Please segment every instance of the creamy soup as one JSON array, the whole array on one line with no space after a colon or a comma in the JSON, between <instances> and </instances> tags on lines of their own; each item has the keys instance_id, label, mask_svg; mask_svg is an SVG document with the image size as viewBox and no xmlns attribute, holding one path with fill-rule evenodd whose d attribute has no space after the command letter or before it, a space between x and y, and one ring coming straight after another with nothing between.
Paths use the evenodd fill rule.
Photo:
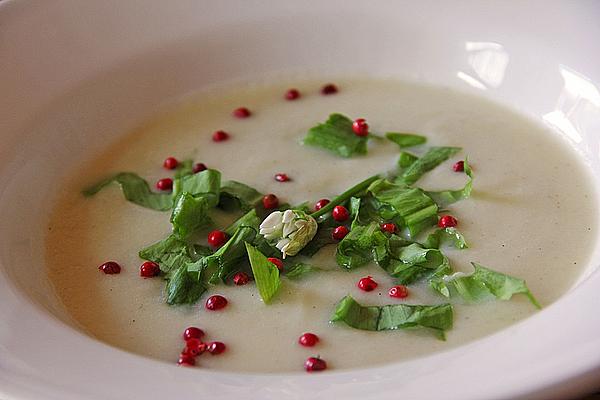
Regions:
<instances>
[{"instance_id":1,"label":"creamy soup","mask_svg":"<svg viewBox=\"0 0 600 400\"><path fill-rule=\"evenodd\" d=\"M363 304L436 304L448 301L423 284L410 285L410 296L403 300L389 298L387 291L395 281L375 264L347 272L335 264L335 245L324 248L310 262L328 269L297 281L284 279L279 293L270 306L263 303L253 283L243 286L213 285L197 304L190 306L170 306L164 303L164 280L159 277L144 279L139 274L138 250L170 234L169 212L150 211L125 200L117 184L85 199L79 190L106 176L121 171L137 172L151 183L172 174L161 166L166 156L196 160L222 172L223 178L241 181L264 193L276 193L282 200L293 204L333 197L370 175L394 170L400 149L391 142L370 140L367 156L344 159L317 148L299 144L308 129L334 112L367 119L373 132L413 132L427 136L429 145L460 146L464 150L423 177L417 185L432 191L464 186L466 176L452 172L452 164L468 155L476 176L472 197L449 206L469 244L468 250L444 249L456 271L471 272L470 260L523 279L544 307L569 290L585 267L596 236L596 197L589 173L574 151L553 133L514 112L483 99L446 89L384 80L338 80L339 93L326 96L319 93L320 83L306 82L226 88L199 94L154 118L85 163L68 181L51 218L47 240L47 268L58 295L77 326L89 335L121 349L174 363L183 347L181 334L187 326L198 326L206 332L208 340L219 340L227 344L227 351L218 356L202 355L196 365L217 370L275 372L301 372L306 357L320 355L332 370L346 369L400 361L450 349L490 334L538 312L522 294L510 300L468 304L455 299L454 328L447 333L447 341L440 341L427 330L363 331L328 322L337 302L348 293ZM230 302L222 311L207 311L203 305L208 294L223 294ZM106 275L98 271L98 264L114 259L124 267L119 275ZM296 343L303 331L318 334L321 342L309 349ZM369 294L358 289L355 282L370 274L380 285ZM230 112L241 105L253 111L250 119L233 118ZM212 131L223 129L231 134L230 140L216 143L211 140ZM293 85L303 94L295 101L286 101L282 95ZM292 180L284 183L273 180L275 173L286 173Z\"/></svg>"}]
</instances>

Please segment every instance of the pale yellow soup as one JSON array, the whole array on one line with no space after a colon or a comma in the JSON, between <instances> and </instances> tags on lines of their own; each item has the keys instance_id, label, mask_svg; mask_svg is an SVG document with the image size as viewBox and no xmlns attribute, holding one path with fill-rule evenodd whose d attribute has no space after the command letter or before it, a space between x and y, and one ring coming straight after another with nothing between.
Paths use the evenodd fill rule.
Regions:
<instances>
[{"instance_id":1,"label":"pale yellow soup","mask_svg":"<svg viewBox=\"0 0 600 400\"><path fill-rule=\"evenodd\" d=\"M356 368L404 360L450 349L493 333L537 312L522 294L510 300L467 305L455 300L455 325L443 342L426 330L367 332L328 322L338 300L349 294L364 304L435 304L447 301L424 284L412 285L407 300L392 299L386 294L395 281L374 264L348 272L335 265L335 246L326 247L310 261L329 270L295 281L284 279L280 292L271 305L264 305L253 282L245 286L212 286L207 294L224 294L230 304L219 312L204 309L206 295L194 306L169 306L163 302L164 279L139 277L138 250L170 234L169 213L150 210L125 201L117 184L88 199L81 196L80 190L101 178L120 171L136 172L152 183L172 174L161 167L167 156L196 160L222 172L223 178L241 181L264 193L276 193L282 200L293 204L331 198L370 175L394 170L400 149L391 142L370 141L368 156L344 159L317 148L305 147L299 143L308 129L334 112L367 119L373 132L413 132L427 136L429 145L461 146L464 150L416 183L427 189L461 188L466 176L452 172L451 164L468 156L475 173L473 197L449 206L470 246L465 250L445 249L456 271L470 272L470 260L524 279L543 306L555 301L573 285L588 261L596 235L596 195L588 171L573 150L555 134L508 109L477 97L445 89L385 80L339 80L339 93L323 97L318 91L323 82L287 82L275 85L253 85L220 89L199 94L157 116L80 167L66 183L53 213L46 242L48 273L73 322L91 336L125 350L174 363L183 347L182 332L188 326L200 326L207 334L207 340L223 340L229 348L220 356L202 355L196 362L200 367L220 370L274 372L301 371L306 357L320 355L332 369ZM124 267L120 275L106 275L98 271L98 264L114 259ZM312 349L296 344L302 332L315 332L322 340ZM355 283L370 274L380 285L373 293L360 292ZM235 119L230 112L239 106L247 106L253 113L249 119ZM282 98L288 87L298 87L303 96L294 102ZM213 143L211 133L220 129L231 133L227 142ZM293 180L282 184L272 179L277 172L287 173Z\"/></svg>"}]
</instances>

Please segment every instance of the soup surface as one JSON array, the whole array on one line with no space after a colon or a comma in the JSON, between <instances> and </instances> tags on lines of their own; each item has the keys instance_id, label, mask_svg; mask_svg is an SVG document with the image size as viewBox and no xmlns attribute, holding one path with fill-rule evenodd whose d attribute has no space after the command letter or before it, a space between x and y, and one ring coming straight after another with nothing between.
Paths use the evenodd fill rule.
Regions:
<instances>
[{"instance_id":1,"label":"soup surface","mask_svg":"<svg viewBox=\"0 0 600 400\"><path fill-rule=\"evenodd\" d=\"M423 177L417 185L433 191L463 187L466 176L452 172L452 164L467 155L476 175L472 197L449 206L470 246L465 250L445 249L455 270L471 272L470 261L476 261L492 269L525 279L534 295L545 307L571 288L585 266L596 238L596 195L585 166L563 140L551 132L512 111L485 100L447 89L383 80L341 80L336 95L320 95L320 82L298 82L275 85L253 85L203 92L162 113L95 156L68 179L51 218L47 240L47 271L62 302L78 327L98 339L121 349L174 363L183 345L181 334L188 325L202 327L209 340L225 341L229 349L219 356L200 356L197 365L213 369L270 372L301 371L305 358L318 355L327 360L330 369L355 368L412 358L452 348L492 333L537 312L524 295L517 295L510 301L491 301L479 304L455 303L454 327L443 342L425 330L367 332L328 322L336 303L348 293L363 304L435 304L447 301L423 284L410 285L410 296L404 300L391 299L386 293L395 281L374 264L348 272L335 265L335 246L325 247L311 262L328 269L297 281L284 280L280 292L271 305L263 304L254 284L210 287L209 294L222 293L230 302L226 309L213 313L203 307L205 296L194 306L168 306L164 302L162 278L140 278L138 250L170 234L169 213L145 209L126 201L116 184L89 198L82 197L81 189L108 175L123 171L135 172L152 182L172 174L161 166L167 156L198 161L222 172L223 178L237 180L293 204L333 197L368 176L394 169L400 151L393 142L370 140L368 156L343 159L323 150L299 144L308 129L335 112L367 119L373 132L413 132L427 136L429 145L462 146L463 151ZM99 273L98 264L114 259L124 267L119 276ZM303 332L316 332L322 341L311 349L296 344ZM356 288L356 281L371 274L380 286L368 294ZM252 109L251 118L235 119L230 112L241 105ZM297 86L303 96L292 102L282 97L289 86ZM230 140L216 143L211 140L213 130L230 131ZM286 173L292 180L284 183L273 180L275 173Z\"/></svg>"}]
</instances>

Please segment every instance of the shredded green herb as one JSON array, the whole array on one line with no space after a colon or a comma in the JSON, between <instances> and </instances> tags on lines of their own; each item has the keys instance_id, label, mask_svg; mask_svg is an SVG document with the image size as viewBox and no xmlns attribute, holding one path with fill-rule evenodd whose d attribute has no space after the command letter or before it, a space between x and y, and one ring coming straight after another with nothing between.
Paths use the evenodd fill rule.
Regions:
<instances>
[{"instance_id":1,"label":"shredded green herb","mask_svg":"<svg viewBox=\"0 0 600 400\"><path fill-rule=\"evenodd\" d=\"M379 213L382 218L386 220L393 221L399 225L408 228L411 236L415 236L424 229L436 225L438 220L437 214L438 208L437 204L422 190L418 188L407 187L405 185L392 183L383 179L374 182L369 186L368 190L380 204L379 209Z\"/></svg>"},{"instance_id":2,"label":"shredded green herb","mask_svg":"<svg viewBox=\"0 0 600 400\"><path fill-rule=\"evenodd\" d=\"M469 178L466 184L462 189L454 190L450 190L435 192L427 192L428 195L437 203L439 207L444 208L458 201L466 199L470 197L472 190L473 175L472 170L467 160L465 158L464 165L464 172Z\"/></svg>"},{"instance_id":3,"label":"shredded green herb","mask_svg":"<svg viewBox=\"0 0 600 400\"><path fill-rule=\"evenodd\" d=\"M327 121L316 126L310 129L303 140L303 144L322 148L336 155L347 158L359 155L365 155L367 152L367 145L368 137L357 136L353 131L352 126L353 121L342 114L335 113L330 115Z\"/></svg>"},{"instance_id":4,"label":"shredded green herb","mask_svg":"<svg viewBox=\"0 0 600 400\"><path fill-rule=\"evenodd\" d=\"M458 273L450 276L445 276L434 280L434 288L447 296L449 295L448 287L452 287L462 297L467 301L476 302L492 297L502 300L509 300L514 294L524 294L537 309L542 307L531 293L524 280L491 270L476 263L472 263L475 270L472 274L466 275ZM446 291L442 290L446 287Z\"/></svg>"},{"instance_id":5,"label":"shredded green herb","mask_svg":"<svg viewBox=\"0 0 600 400\"><path fill-rule=\"evenodd\" d=\"M219 207L228 211L238 209L246 212L254 208L261 202L263 195L255 189L242 183L235 181L225 181L221 187L219 203Z\"/></svg>"},{"instance_id":6,"label":"shredded green herb","mask_svg":"<svg viewBox=\"0 0 600 400\"><path fill-rule=\"evenodd\" d=\"M294 280L298 280L316 272L323 271L323 269L318 267L311 264L303 263L298 263L289 268L285 274L286 278Z\"/></svg>"},{"instance_id":7,"label":"shredded green herb","mask_svg":"<svg viewBox=\"0 0 600 400\"><path fill-rule=\"evenodd\" d=\"M83 195L89 197L94 195L113 182L118 183L121 187L124 197L129 201L146 208L161 211L165 211L171 209L173 204L173 198L171 194L155 193L151 191L147 181L136 174L125 172L117 174L83 190Z\"/></svg>"},{"instance_id":8,"label":"shredded green herb","mask_svg":"<svg viewBox=\"0 0 600 400\"><path fill-rule=\"evenodd\" d=\"M445 340L445 332L453 327L453 309L450 304L432 305L412 305L400 304L380 306L363 306L350 296L345 296L337 305L331 320L332 322L341 321L354 328L364 330L375 331L392 330L418 327L433 329L441 339Z\"/></svg>"},{"instance_id":9,"label":"shredded green herb","mask_svg":"<svg viewBox=\"0 0 600 400\"><path fill-rule=\"evenodd\" d=\"M452 243L453 246L458 249L464 249L468 247L468 246L464 237L457 229L453 227L447 228L441 228L434 231L433 233L429 234L426 240L423 245L426 248L431 248L438 249L445 243Z\"/></svg>"},{"instance_id":10,"label":"shredded green herb","mask_svg":"<svg viewBox=\"0 0 600 400\"><path fill-rule=\"evenodd\" d=\"M265 255L251 245L247 243L245 245L258 291L265 304L268 304L279 290L280 284L279 270L274 264L269 261Z\"/></svg>"},{"instance_id":11,"label":"shredded green herb","mask_svg":"<svg viewBox=\"0 0 600 400\"><path fill-rule=\"evenodd\" d=\"M402 174L400 178L401 182L407 185L412 185L426 173L433 169L461 150L459 147L432 147L428 152L411 164Z\"/></svg>"},{"instance_id":12,"label":"shredded green herb","mask_svg":"<svg viewBox=\"0 0 600 400\"><path fill-rule=\"evenodd\" d=\"M406 133L386 132L385 136L387 139L399 145L400 148L404 148L409 147L420 145L426 143L427 139L423 136L414 134Z\"/></svg>"}]
</instances>

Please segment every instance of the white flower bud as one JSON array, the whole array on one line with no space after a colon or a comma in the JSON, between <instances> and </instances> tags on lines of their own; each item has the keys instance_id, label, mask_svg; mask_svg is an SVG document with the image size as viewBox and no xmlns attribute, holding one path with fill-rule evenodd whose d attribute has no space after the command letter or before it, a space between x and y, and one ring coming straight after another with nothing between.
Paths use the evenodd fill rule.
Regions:
<instances>
[{"instance_id":1,"label":"white flower bud","mask_svg":"<svg viewBox=\"0 0 600 400\"><path fill-rule=\"evenodd\" d=\"M293 210L287 210L284 212L276 211L267 216L260 226L260 234L264 236L266 240L273 244L282 252L283 258L287 256L294 256L311 241L317 232L318 226L314 218L301 211Z\"/></svg>"}]
</instances>

